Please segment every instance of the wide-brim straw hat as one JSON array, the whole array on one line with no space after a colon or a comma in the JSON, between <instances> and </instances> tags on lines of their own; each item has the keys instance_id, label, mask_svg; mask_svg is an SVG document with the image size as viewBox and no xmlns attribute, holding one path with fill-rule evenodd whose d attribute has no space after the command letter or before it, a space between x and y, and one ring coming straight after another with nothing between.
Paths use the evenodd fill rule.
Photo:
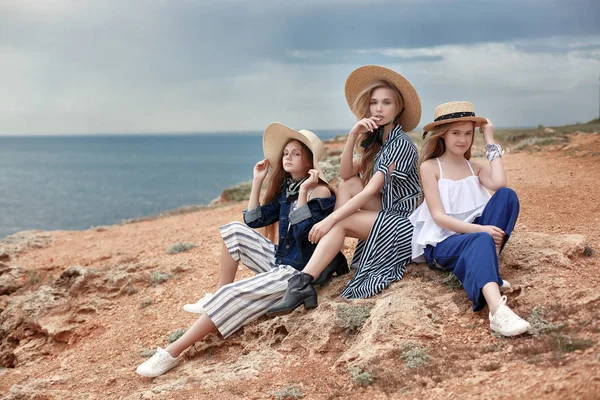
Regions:
<instances>
[{"instance_id":1,"label":"wide-brim straw hat","mask_svg":"<svg viewBox=\"0 0 600 400\"><path fill-rule=\"evenodd\" d=\"M376 80L383 80L393 85L398 89L402 96L405 109L399 120L404 132L409 132L415 128L420 121L422 109L421 102L416 90L408 80L393 70L383 67L375 65L368 65L357 68L348 77L345 84L345 94L348 105L354 114L353 106L359 94L371 83ZM358 118L362 118L362 115L354 115Z\"/></svg>"},{"instance_id":2,"label":"wide-brim straw hat","mask_svg":"<svg viewBox=\"0 0 600 400\"><path fill-rule=\"evenodd\" d=\"M466 101L455 101L442 104L437 106L434 111L434 121L424 126L424 138L426 133L432 130L437 126L453 122L462 121L471 121L476 123L476 126L480 126L487 122L485 118L476 116L474 110L473 103Z\"/></svg>"},{"instance_id":3,"label":"wide-brim straw hat","mask_svg":"<svg viewBox=\"0 0 600 400\"><path fill-rule=\"evenodd\" d=\"M280 165L282 160L284 147L289 140L297 140L305 145L311 150L313 157L313 167L319 171L319 176L323 181L327 182L323 173L318 164L325 152L325 146L316 134L307 130L295 130L277 122L268 125L264 131L263 140L263 149L265 157L269 162L272 167Z\"/></svg>"}]
</instances>

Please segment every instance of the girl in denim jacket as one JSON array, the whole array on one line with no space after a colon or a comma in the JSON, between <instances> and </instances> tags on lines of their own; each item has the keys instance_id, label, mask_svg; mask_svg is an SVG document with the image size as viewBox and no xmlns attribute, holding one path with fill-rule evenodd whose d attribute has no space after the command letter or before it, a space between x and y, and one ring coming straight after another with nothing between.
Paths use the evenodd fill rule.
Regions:
<instances>
[{"instance_id":1,"label":"girl in denim jacket","mask_svg":"<svg viewBox=\"0 0 600 400\"><path fill-rule=\"evenodd\" d=\"M318 169L318 163L324 152L324 145L314 133L304 130L296 131L278 123L273 123L266 128L263 139L263 146L266 159L258 162L254 168L254 176L248 207L243 213L245 225L239 222L233 222L220 228L223 241L220 277L216 294L206 296L197 303L184 306L187 311L202 314L182 337L164 349L159 347L156 354L137 368L137 373L148 378L161 375L177 365L181 352L217 329L225 339L244 325L265 314L268 308L281 299L288 285L288 280L298 277L317 246L308 240L308 234L314 224L322 220L333 211L336 197ZM240 261L257 274L253 277L233 283ZM263 205L259 204L260 191L268 171L271 165L270 179ZM266 238L251 228L266 227ZM277 246L272 242L277 231L279 239ZM317 306L315 296L314 301L313 307Z\"/></svg>"}]
</instances>

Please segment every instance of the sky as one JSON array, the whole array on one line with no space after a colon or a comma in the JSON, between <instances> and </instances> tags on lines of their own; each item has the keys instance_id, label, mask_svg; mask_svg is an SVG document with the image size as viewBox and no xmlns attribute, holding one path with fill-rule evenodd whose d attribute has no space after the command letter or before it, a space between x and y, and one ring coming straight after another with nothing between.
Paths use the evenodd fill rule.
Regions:
<instances>
[{"instance_id":1,"label":"sky","mask_svg":"<svg viewBox=\"0 0 600 400\"><path fill-rule=\"evenodd\" d=\"M424 108L419 128L432 120L435 106L448 101L465 100L473 102L477 114L488 117L498 127L550 126L588 121L598 117L600 89L600 2L596 0L454 0L403 0L399 1L311 0L296 1L246 0L195 1L183 0L0 0L0 134L91 134L96 133L261 131L274 120L297 129L350 129L355 121L346 103L343 90L347 75L361 65L376 64L391 68L405 76L418 91Z\"/></svg>"}]
</instances>

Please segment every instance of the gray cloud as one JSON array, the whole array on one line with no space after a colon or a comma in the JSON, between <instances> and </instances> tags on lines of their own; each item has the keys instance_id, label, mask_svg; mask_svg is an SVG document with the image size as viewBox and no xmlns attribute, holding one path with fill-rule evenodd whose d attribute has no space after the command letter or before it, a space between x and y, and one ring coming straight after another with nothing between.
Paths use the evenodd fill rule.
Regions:
<instances>
[{"instance_id":1,"label":"gray cloud","mask_svg":"<svg viewBox=\"0 0 600 400\"><path fill-rule=\"evenodd\" d=\"M600 6L597 1L577 0L572 2L546 1L375 1L368 3L346 0L289 2L281 1L182 1L172 2L139 0L83 2L68 0L14 0L0 2L0 88L0 133L142 131L259 130L273 120L290 121L290 125L323 128L337 128L353 122L342 94L344 79L353 68L370 63L386 65L406 75L416 85L423 99L424 113L443 100L464 96L494 110L506 109L505 103L522 103L522 109L535 109L536 114L500 113L506 122L499 125L535 124L562 116L581 120L594 115L597 77L600 58L600 26L597 22ZM570 96L573 113L555 113L555 108L563 105L559 94ZM547 85L558 76L561 84Z\"/></svg>"}]
</instances>

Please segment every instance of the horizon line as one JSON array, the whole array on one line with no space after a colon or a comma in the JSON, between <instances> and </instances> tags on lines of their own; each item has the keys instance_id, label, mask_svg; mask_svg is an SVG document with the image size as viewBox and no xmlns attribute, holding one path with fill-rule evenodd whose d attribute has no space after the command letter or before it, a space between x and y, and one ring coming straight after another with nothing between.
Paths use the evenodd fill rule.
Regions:
<instances>
[{"instance_id":1,"label":"horizon line","mask_svg":"<svg viewBox=\"0 0 600 400\"><path fill-rule=\"evenodd\" d=\"M142 131L120 132L69 132L57 133L53 132L49 133L8 133L0 132L0 137L66 137L77 136L81 137L86 136L132 136L185 135L210 135L231 134L252 135L265 133L261 130L249 130L245 131L239 130L234 130L230 131ZM336 132L334 131L346 132L340 134L346 134L350 130L346 128L328 128L324 129L314 128L309 129L315 132L321 131L328 132ZM538 126L513 126L511 127L494 127L498 130L517 129L532 129ZM543 125L543 127L555 127L569 125L577 125L575 124L567 124L563 125L551 126ZM422 127L419 127L410 132L418 131L422 131Z\"/></svg>"}]
</instances>

